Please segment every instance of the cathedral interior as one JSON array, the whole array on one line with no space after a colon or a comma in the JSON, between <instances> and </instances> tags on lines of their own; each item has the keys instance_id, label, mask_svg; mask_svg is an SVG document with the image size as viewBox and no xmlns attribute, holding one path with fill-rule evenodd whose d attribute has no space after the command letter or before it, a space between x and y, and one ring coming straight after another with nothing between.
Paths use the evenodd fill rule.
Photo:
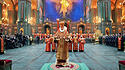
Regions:
<instances>
[{"instance_id":1,"label":"cathedral interior","mask_svg":"<svg viewBox=\"0 0 125 70\"><path fill-rule=\"evenodd\" d=\"M57 26L58 19L63 19L63 14L59 14L63 12L60 8L62 6L57 4L59 3L54 0L32 0L11 0L1 0L0 3L0 26L3 31L3 35L4 34L12 35L20 31L21 27L24 31L24 34L27 35L33 35L39 33L39 34L46 33L46 29L47 31L49 28L49 33L55 33ZM75 1L75 0L73 1L75 2L71 1L71 6L69 6L65 13L66 17L65 18L68 23L69 20L69 26L70 32L75 32L75 33L79 32L79 27L83 28L82 29L82 33L86 33L84 34L91 33L91 34L95 33L95 31L99 29L103 34L104 36L105 34L106 29L109 30L109 34L125 33L125 29L124 20L125 20L124 15L125 17L124 8L124 0L105 0L104 2L101 0L81 0ZM56 7L59 6L59 8ZM55 4L56 2L56 6Z\"/></svg>"},{"instance_id":2,"label":"cathedral interior","mask_svg":"<svg viewBox=\"0 0 125 70\"><path fill-rule=\"evenodd\" d=\"M57 44L56 35L60 29L60 33L61 31L61 24L59 23L64 23L64 29L66 26L66 31L69 33L65 35L65 40L67 40L67 36L68 36L69 40L67 44L64 41L64 45L71 44L69 50L70 50L69 55L69 61L75 63L68 63L71 65L66 67L69 68L67 67L71 68L69 70L125 70L125 0L0 0L0 70L55 70L57 70L53 68L59 68L57 67L52 68L53 64L49 64L50 63L55 63L55 62L57 58L58 46L61 46L60 45L59 41ZM58 70L67 70L69 69L56 69ZM6 60L10 60L10 63L6 62ZM75 68L76 66L76 69L72 69L73 67ZM48 69L47 68L47 62L48 64ZM61 41L61 37L60 35L60 39ZM54 46L55 48L53 48L53 44ZM75 52L76 50L77 48L77 52ZM65 66L62 65L64 68ZM60 21L65 21L63 22ZM76 48L73 47L78 47ZM67 51L63 52L64 53ZM54 53L53 50L54 49ZM77 68L78 65L78 69Z\"/></svg>"}]
</instances>

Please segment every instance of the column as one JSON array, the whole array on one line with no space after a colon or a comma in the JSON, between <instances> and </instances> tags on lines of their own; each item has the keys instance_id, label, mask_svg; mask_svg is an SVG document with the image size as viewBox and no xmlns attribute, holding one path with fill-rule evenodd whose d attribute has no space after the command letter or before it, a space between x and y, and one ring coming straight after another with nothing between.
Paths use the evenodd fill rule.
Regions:
<instances>
[{"instance_id":1,"label":"column","mask_svg":"<svg viewBox=\"0 0 125 70\"><path fill-rule=\"evenodd\" d=\"M18 25L18 31L20 34L20 29L24 30L23 33L25 35L30 35L31 31L30 26L29 22L28 24L30 17L31 19L31 4L30 0L18 0L18 19L19 19L18 23L17 27Z\"/></svg>"},{"instance_id":2,"label":"column","mask_svg":"<svg viewBox=\"0 0 125 70\"><path fill-rule=\"evenodd\" d=\"M0 21L2 21L2 4L0 2Z\"/></svg>"},{"instance_id":3,"label":"column","mask_svg":"<svg viewBox=\"0 0 125 70\"><path fill-rule=\"evenodd\" d=\"M97 2L99 3L97 4L99 8L98 9L99 14L97 15L101 17L101 26L100 24L101 28L100 28L103 34L105 34L105 29L108 28L110 29L109 33L111 34L112 32L112 28L111 17L110 19L111 15L111 1L109 0L104 0L106 1L101 0ZM101 13L100 14L100 12L101 12Z\"/></svg>"},{"instance_id":4,"label":"column","mask_svg":"<svg viewBox=\"0 0 125 70\"><path fill-rule=\"evenodd\" d=\"M28 21L27 27L27 31L28 29L27 34L30 35L32 34L31 30L31 26L29 22L29 20L31 17L31 1L29 1L31 0L27 1L27 23Z\"/></svg>"},{"instance_id":5,"label":"column","mask_svg":"<svg viewBox=\"0 0 125 70\"><path fill-rule=\"evenodd\" d=\"M40 11L39 13L39 9L38 7L37 12L36 22L36 33L38 33L38 26L37 25L40 24L39 19L40 18L39 15Z\"/></svg>"},{"instance_id":6,"label":"column","mask_svg":"<svg viewBox=\"0 0 125 70\"><path fill-rule=\"evenodd\" d=\"M0 2L0 27L1 29L2 19L2 4Z\"/></svg>"},{"instance_id":7,"label":"column","mask_svg":"<svg viewBox=\"0 0 125 70\"><path fill-rule=\"evenodd\" d=\"M2 4L0 2L0 35L2 32L2 28L1 30L2 26Z\"/></svg>"},{"instance_id":8,"label":"column","mask_svg":"<svg viewBox=\"0 0 125 70\"><path fill-rule=\"evenodd\" d=\"M83 1L83 8L84 8L84 12L83 15L84 15L84 21L86 25L86 0ZM84 14L85 13L85 14Z\"/></svg>"},{"instance_id":9,"label":"column","mask_svg":"<svg viewBox=\"0 0 125 70\"><path fill-rule=\"evenodd\" d=\"M102 12L103 10L103 5L102 1L98 1L97 3L98 11L98 17L101 18L101 23L99 25L99 30L101 30L101 33L103 29L102 28L103 14Z\"/></svg>"},{"instance_id":10,"label":"column","mask_svg":"<svg viewBox=\"0 0 125 70\"><path fill-rule=\"evenodd\" d=\"M123 29L123 33L125 33L125 0L124 0L122 8L122 23Z\"/></svg>"},{"instance_id":11,"label":"column","mask_svg":"<svg viewBox=\"0 0 125 70\"><path fill-rule=\"evenodd\" d=\"M41 17L42 21L42 33L44 33L44 27L43 27L45 14L45 0L41 0L42 2L42 19Z\"/></svg>"},{"instance_id":12,"label":"column","mask_svg":"<svg viewBox=\"0 0 125 70\"><path fill-rule=\"evenodd\" d=\"M37 1L37 9L36 22L36 28L35 26L36 32L35 32L37 35L38 31L38 24L40 24L40 20L39 22L40 16L40 3L42 3L38 0Z\"/></svg>"}]
</instances>

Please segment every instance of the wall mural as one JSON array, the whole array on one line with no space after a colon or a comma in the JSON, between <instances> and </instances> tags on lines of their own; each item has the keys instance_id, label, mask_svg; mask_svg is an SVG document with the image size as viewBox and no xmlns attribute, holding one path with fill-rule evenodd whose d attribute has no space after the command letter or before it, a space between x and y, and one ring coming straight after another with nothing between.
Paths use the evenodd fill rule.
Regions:
<instances>
[{"instance_id":1,"label":"wall mural","mask_svg":"<svg viewBox=\"0 0 125 70\"><path fill-rule=\"evenodd\" d=\"M83 5L83 0L46 0L45 5L45 19L48 18L49 18L50 21L56 21L57 18L68 18L75 22L75 21L79 21L81 17L82 19L83 17L84 12Z\"/></svg>"}]
</instances>

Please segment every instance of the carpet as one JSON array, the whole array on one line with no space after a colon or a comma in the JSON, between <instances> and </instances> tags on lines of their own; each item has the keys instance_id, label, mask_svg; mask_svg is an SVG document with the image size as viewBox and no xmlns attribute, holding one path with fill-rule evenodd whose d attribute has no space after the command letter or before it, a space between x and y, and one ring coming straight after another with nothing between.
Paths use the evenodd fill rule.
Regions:
<instances>
[{"instance_id":1,"label":"carpet","mask_svg":"<svg viewBox=\"0 0 125 70\"><path fill-rule=\"evenodd\" d=\"M44 64L40 70L89 70L89 68L85 65L87 64L81 63L70 63L70 66L66 67L56 67L54 63L47 63L45 64Z\"/></svg>"}]
</instances>

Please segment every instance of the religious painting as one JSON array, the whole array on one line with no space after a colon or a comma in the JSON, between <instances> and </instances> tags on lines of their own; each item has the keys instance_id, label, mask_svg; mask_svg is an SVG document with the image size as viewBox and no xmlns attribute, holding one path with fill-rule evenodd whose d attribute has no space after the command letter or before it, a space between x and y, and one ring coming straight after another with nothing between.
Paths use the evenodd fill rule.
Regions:
<instances>
[{"instance_id":1,"label":"religious painting","mask_svg":"<svg viewBox=\"0 0 125 70\"><path fill-rule=\"evenodd\" d=\"M24 33L24 29L22 28L20 28L20 31L23 35Z\"/></svg>"},{"instance_id":2,"label":"religious painting","mask_svg":"<svg viewBox=\"0 0 125 70\"><path fill-rule=\"evenodd\" d=\"M109 35L110 29L107 27L105 30L106 35Z\"/></svg>"},{"instance_id":3,"label":"religious painting","mask_svg":"<svg viewBox=\"0 0 125 70\"><path fill-rule=\"evenodd\" d=\"M79 27L79 33L82 34L82 27Z\"/></svg>"},{"instance_id":4,"label":"religious painting","mask_svg":"<svg viewBox=\"0 0 125 70\"><path fill-rule=\"evenodd\" d=\"M46 34L50 34L51 30L51 29L50 25L45 25L44 28L44 30Z\"/></svg>"},{"instance_id":5,"label":"religious painting","mask_svg":"<svg viewBox=\"0 0 125 70\"><path fill-rule=\"evenodd\" d=\"M45 6L46 4L45 9L45 19L48 18L49 18L50 21L56 21L57 18L68 18L75 22L76 21L81 20L79 19L84 17L84 16L83 1L85 0L46 0Z\"/></svg>"}]
</instances>

